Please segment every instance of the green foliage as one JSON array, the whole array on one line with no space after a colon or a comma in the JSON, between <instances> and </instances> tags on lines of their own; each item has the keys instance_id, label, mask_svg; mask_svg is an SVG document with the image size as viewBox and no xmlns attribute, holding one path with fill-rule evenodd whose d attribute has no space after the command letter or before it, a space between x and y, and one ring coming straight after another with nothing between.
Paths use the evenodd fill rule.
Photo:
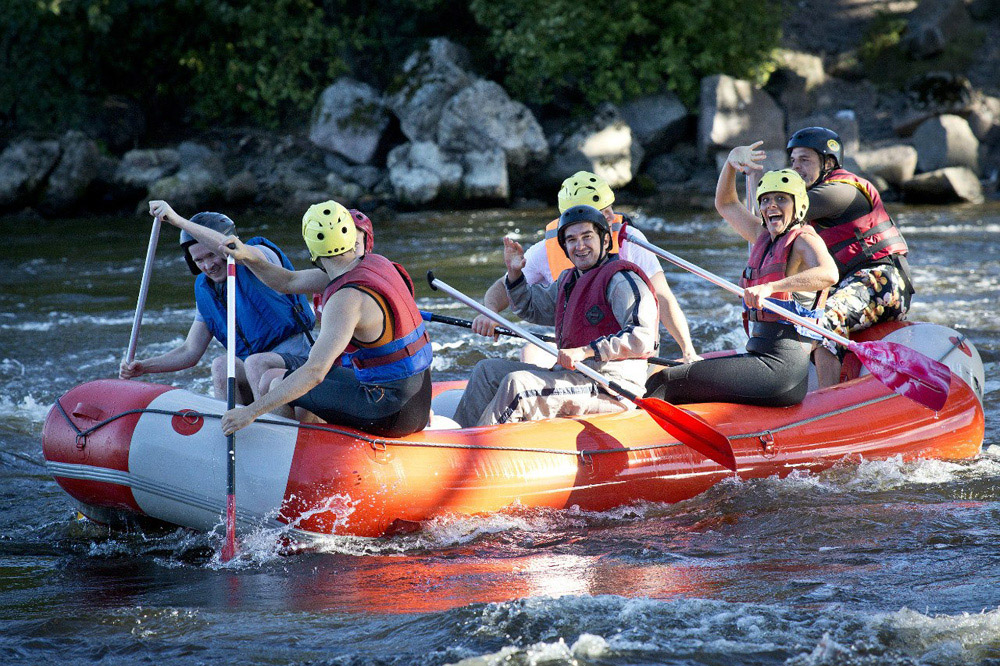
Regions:
<instances>
[{"instance_id":1,"label":"green foliage","mask_svg":"<svg viewBox=\"0 0 1000 666\"><path fill-rule=\"evenodd\" d=\"M573 106L580 103L595 105L603 101L617 102L665 88L673 90L689 105L694 105L702 76L721 72L743 78L758 78L780 36L780 13L775 0L633 0L617 3L612 11L599 3L583 3L570 0L509 0L500 4L491 0L470 0L473 17L489 30L488 44L505 66L504 82L513 95L529 102Z\"/></svg>"}]
</instances>

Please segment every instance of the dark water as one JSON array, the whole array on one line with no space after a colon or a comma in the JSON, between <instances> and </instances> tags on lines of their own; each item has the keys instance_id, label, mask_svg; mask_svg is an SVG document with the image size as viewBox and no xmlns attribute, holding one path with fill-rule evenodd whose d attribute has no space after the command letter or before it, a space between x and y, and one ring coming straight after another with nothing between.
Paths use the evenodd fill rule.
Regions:
<instances>
[{"instance_id":1,"label":"dark water","mask_svg":"<svg viewBox=\"0 0 1000 666\"><path fill-rule=\"evenodd\" d=\"M822 474L724 484L678 505L642 504L604 513L511 510L494 516L439 519L415 535L364 544L332 539L319 553L283 553L279 533L246 534L241 557L224 566L217 562L218 537L184 532L115 534L76 518L69 501L41 466L40 431L49 404L72 385L114 375L129 334L149 228L148 218L0 224L6 244L0 264L0 663L327 664L1000 664L1000 448L967 462L845 462ZM911 318L945 324L969 335L986 362L987 447L1000 444L1000 316L1000 207L901 210L898 217L910 243L919 290ZM552 211L497 211L376 219L378 250L405 263L419 282L420 307L468 317L421 282L425 271L478 296L501 271L500 235L511 232L532 243ZM646 210L641 225L655 242L712 271L734 278L747 249L712 216ZM140 343L140 358L179 344L191 321L190 277L176 249L174 234L164 231ZM700 351L739 346L738 307L717 287L668 267L668 278L688 316ZM514 343L483 344L460 329L433 324L437 379L460 378L478 357L515 353ZM295 219L242 222L245 231L262 231L293 252L297 265L306 265ZM206 394L211 388L205 363L164 379Z\"/></svg>"}]
</instances>

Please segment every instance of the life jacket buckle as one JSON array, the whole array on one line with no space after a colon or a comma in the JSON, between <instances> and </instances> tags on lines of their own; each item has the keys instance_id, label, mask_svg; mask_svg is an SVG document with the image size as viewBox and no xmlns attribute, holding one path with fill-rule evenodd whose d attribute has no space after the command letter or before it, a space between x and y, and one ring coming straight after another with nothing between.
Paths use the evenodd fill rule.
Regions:
<instances>
[{"instance_id":1,"label":"life jacket buckle","mask_svg":"<svg viewBox=\"0 0 1000 666\"><path fill-rule=\"evenodd\" d=\"M762 454L765 458L772 458L777 454L777 450L773 434L770 430L763 432L758 438L761 444Z\"/></svg>"}]
</instances>

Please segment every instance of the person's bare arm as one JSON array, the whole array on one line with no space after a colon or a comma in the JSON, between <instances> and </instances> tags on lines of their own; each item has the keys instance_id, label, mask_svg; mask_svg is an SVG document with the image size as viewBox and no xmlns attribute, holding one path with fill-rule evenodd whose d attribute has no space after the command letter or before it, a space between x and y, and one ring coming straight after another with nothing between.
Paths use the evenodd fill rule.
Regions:
<instances>
[{"instance_id":1,"label":"person's bare arm","mask_svg":"<svg viewBox=\"0 0 1000 666\"><path fill-rule=\"evenodd\" d=\"M483 303L486 307L494 312L500 313L509 307L510 302L508 298L504 282L505 277L501 277L492 284L484 295ZM472 323L471 330L475 333L489 337L496 337L495 331L497 324L490 318L480 314L476 316Z\"/></svg>"},{"instance_id":2,"label":"person's bare arm","mask_svg":"<svg viewBox=\"0 0 1000 666\"><path fill-rule=\"evenodd\" d=\"M680 348L684 362L689 363L700 359L692 343L687 319L672 292L663 272L659 270L650 280L659 305L659 319Z\"/></svg>"},{"instance_id":3,"label":"person's bare arm","mask_svg":"<svg viewBox=\"0 0 1000 666\"><path fill-rule=\"evenodd\" d=\"M221 238L220 251L227 255L233 256L235 260L248 268L269 287L279 292L289 294L310 294L324 291L330 279L324 270L317 268L293 271L268 261L264 254L252 246L247 246L234 236Z\"/></svg>"},{"instance_id":4,"label":"person's bare arm","mask_svg":"<svg viewBox=\"0 0 1000 666\"><path fill-rule=\"evenodd\" d=\"M749 307L761 309L766 298L775 292L810 292L819 291L835 284L839 277L838 269L824 242L816 233L809 229L795 240L789 255L789 271L798 271L780 280L744 289L744 301Z\"/></svg>"},{"instance_id":5,"label":"person's bare arm","mask_svg":"<svg viewBox=\"0 0 1000 666\"><path fill-rule=\"evenodd\" d=\"M186 369L196 365L207 349L212 339L212 334L203 322L194 320L184 341L181 345L161 355L142 360L137 359L130 362L121 361L119 377L123 379L131 379L147 374L170 372Z\"/></svg>"}]
</instances>

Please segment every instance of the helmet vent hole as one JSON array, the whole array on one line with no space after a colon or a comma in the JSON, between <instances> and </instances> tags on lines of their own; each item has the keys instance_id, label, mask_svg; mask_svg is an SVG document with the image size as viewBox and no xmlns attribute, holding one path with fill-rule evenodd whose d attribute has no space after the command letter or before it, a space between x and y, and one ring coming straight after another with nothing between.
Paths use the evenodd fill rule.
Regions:
<instances>
[{"instance_id":1,"label":"helmet vent hole","mask_svg":"<svg viewBox=\"0 0 1000 666\"><path fill-rule=\"evenodd\" d=\"M323 215L327 216L331 214L331 211L328 209L324 209L323 214Z\"/></svg>"},{"instance_id":2,"label":"helmet vent hole","mask_svg":"<svg viewBox=\"0 0 1000 666\"><path fill-rule=\"evenodd\" d=\"M325 237L323 233L322 234L321 232L317 234L317 239L320 240L324 240Z\"/></svg>"},{"instance_id":3,"label":"helmet vent hole","mask_svg":"<svg viewBox=\"0 0 1000 666\"><path fill-rule=\"evenodd\" d=\"M347 227L345 226L341 228L341 233L346 235L347 233Z\"/></svg>"}]
</instances>

